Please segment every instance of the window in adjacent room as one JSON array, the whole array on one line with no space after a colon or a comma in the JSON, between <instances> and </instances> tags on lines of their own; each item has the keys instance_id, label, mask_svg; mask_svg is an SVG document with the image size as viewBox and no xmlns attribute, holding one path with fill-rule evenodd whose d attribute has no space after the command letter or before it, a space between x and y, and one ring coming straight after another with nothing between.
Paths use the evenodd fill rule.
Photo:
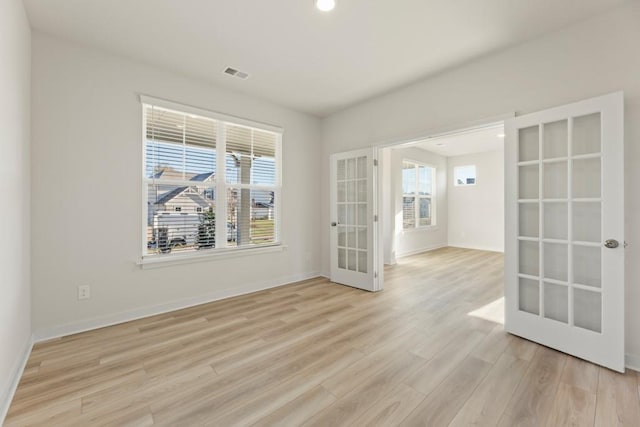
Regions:
<instances>
[{"instance_id":1,"label":"window in adjacent room","mask_svg":"<svg viewBox=\"0 0 640 427\"><path fill-rule=\"evenodd\" d=\"M405 160L402 167L403 209L403 228L408 229L435 225L435 168L421 163Z\"/></svg>"},{"instance_id":2,"label":"window in adjacent room","mask_svg":"<svg viewBox=\"0 0 640 427\"><path fill-rule=\"evenodd\" d=\"M459 166L454 168L454 186L467 186L476 184L476 165L468 165L466 166Z\"/></svg>"},{"instance_id":3,"label":"window in adjacent room","mask_svg":"<svg viewBox=\"0 0 640 427\"><path fill-rule=\"evenodd\" d=\"M143 217L145 230L143 248L143 256L157 256L170 253L185 253L199 254L205 251L215 252L221 249L238 249L279 243L279 202L281 190L281 132L239 119L235 119L214 113L177 105L167 109L166 101L157 106L151 99L143 98L144 199L145 210Z\"/></svg>"}]
</instances>

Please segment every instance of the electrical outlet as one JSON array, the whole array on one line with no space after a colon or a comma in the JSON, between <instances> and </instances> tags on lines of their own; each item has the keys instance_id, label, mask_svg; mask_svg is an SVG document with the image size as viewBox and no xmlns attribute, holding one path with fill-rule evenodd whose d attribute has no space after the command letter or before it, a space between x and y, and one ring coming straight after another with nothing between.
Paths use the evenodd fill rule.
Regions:
<instances>
[{"instance_id":1,"label":"electrical outlet","mask_svg":"<svg viewBox=\"0 0 640 427\"><path fill-rule=\"evenodd\" d=\"M90 297L90 286L88 285L84 285L82 286L78 286L78 300L82 300L89 299Z\"/></svg>"}]
</instances>

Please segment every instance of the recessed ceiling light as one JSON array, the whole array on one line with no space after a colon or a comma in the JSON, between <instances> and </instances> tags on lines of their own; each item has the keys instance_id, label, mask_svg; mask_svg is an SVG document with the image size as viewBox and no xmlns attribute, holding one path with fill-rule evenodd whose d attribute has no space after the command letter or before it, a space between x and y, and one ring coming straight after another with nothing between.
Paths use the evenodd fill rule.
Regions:
<instances>
[{"instance_id":1,"label":"recessed ceiling light","mask_svg":"<svg viewBox=\"0 0 640 427\"><path fill-rule=\"evenodd\" d=\"M496 136L499 138L504 138L505 136L505 134L503 133L499 134Z\"/></svg>"},{"instance_id":2,"label":"recessed ceiling light","mask_svg":"<svg viewBox=\"0 0 640 427\"><path fill-rule=\"evenodd\" d=\"M326 12L333 10L335 7L335 0L314 0L315 5L317 9L321 11Z\"/></svg>"}]
</instances>

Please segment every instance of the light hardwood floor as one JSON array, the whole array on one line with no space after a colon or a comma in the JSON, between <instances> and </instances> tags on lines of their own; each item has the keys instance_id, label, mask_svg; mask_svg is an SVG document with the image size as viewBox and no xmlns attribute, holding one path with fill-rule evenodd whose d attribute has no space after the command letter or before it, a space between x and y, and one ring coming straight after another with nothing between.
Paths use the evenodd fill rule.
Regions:
<instances>
[{"instance_id":1,"label":"light hardwood floor","mask_svg":"<svg viewBox=\"0 0 640 427\"><path fill-rule=\"evenodd\" d=\"M306 426L406 425L457 426L573 425L586 426L640 426L639 381L634 371L621 375L502 332L500 323L503 260L501 254L452 248L447 248L403 259L399 264L386 270L386 291L374 294L316 279L80 334L36 345L33 351L6 420L6 426L44 425L51 426L129 425Z\"/></svg>"}]
</instances>

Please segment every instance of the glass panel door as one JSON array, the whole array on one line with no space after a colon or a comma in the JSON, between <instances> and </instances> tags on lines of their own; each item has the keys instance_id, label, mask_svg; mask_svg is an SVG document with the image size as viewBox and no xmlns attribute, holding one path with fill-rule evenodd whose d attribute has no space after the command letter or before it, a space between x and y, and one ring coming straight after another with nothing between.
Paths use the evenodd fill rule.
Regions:
<instances>
[{"instance_id":1,"label":"glass panel door","mask_svg":"<svg viewBox=\"0 0 640 427\"><path fill-rule=\"evenodd\" d=\"M360 150L355 152L337 154L332 156L332 177L331 198L332 202L331 245L331 261L332 281L369 290L375 290L374 258L375 248L374 244L373 197L373 150Z\"/></svg>"},{"instance_id":2,"label":"glass panel door","mask_svg":"<svg viewBox=\"0 0 640 427\"><path fill-rule=\"evenodd\" d=\"M506 330L521 336L618 370L624 369L624 278L622 173L623 169L622 142L622 94L615 94L520 117L507 121L507 141L505 156L508 176L513 178L507 182L507 223L506 274Z\"/></svg>"}]
</instances>

